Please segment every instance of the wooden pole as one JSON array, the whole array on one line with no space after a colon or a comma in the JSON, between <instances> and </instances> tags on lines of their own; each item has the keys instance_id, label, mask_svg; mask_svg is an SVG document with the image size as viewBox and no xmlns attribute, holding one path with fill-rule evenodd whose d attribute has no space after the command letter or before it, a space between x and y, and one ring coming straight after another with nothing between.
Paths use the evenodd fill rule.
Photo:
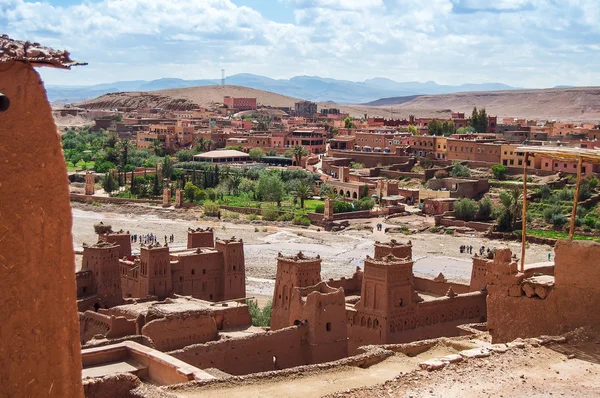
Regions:
<instances>
[{"instance_id":1,"label":"wooden pole","mask_svg":"<svg viewBox=\"0 0 600 398\"><path fill-rule=\"evenodd\" d=\"M526 151L523 166L523 193L522 216L522 244L521 253L520 270L522 274L524 271L525 258L526 240L526 225L527 203L527 166L529 155Z\"/></svg>"},{"instance_id":2,"label":"wooden pole","mask_svg":"<svg viewBox=\"0 0 600 398\"><path fill-rule=\"evenodd\" d=\"M575 223L577 215L578 198L579 194L581 181L582 161L582 157L579 157L578 161L576 189L574 195L574 202L573 206L571 219L569 236L569 240L573 239L575 228Z\"/></svg>"}]
</instances>

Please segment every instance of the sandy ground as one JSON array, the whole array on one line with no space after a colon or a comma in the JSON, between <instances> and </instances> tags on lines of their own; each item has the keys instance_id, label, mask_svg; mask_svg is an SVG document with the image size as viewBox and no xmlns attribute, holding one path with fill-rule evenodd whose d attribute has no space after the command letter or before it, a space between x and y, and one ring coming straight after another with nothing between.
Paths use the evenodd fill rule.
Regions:
<instances>
[{"instance_id":1,"label":"sandy ground","mask_svg":"<svg viewBox=\"0 0 600 398\"><path fill-rule=\"evenodd\" d=\"M319 231L314 226L308 229L291 226L268 226L201 219L194 213L184 211L178 212L155 207L101 205L96 206L73 203L73 234L75 248L80 250L83 242L94 243L97 239L92 226L100 221L111 224L114 230L122 229L134 234L156 234L163 241L165 235L174 234L176 243L169 245L174 248L185 248L188 227L211 226L215 228L215 235L220 238L243 238L246 258L247 286L248 295L268 297L272 295L276 270L276 260L278 252L288 255L301 251L312 256L319 254L323 260L322 267L322 278L351 277L357 266L362 267L364 258L374 252L374 240L385 241L393 238L402 241L410 239L413 245L414 273L419 276L436 277L441 271L449 280L466 283L470 281L471 265L470 255L459 253L459 245L472 245L474 249L481 246L492 247L509 246L515 254L520 252L520 243L493 241L476 236L455 236L425 232L408 236L398 233L373 232L373 226L384 219L353 220L351 228L340 232ZM539 263L547 260L547 253L553 249L549 246L531 245L527 252L527 263ZM424 217L410 216L385 226L396 227L405 220L412 227ZM134 244L134 252L140 248Z\"/></svg>"},{"instance_id":2,"label":"sandy ground","mask_svg":"<svg viewBox=\"0 0 600 398\"><path fill-rule=\"evenodd\" d=\"M366 387L334 394L330 397L350 397L354 398L379 397L459 397L463 398L488 397L600 397L600 367L598 359L598 342L582 343L587 346L586 351L589 355L582 357L572 353L579 352L579 344L573 345L541 347L528 347L523 350L516 350L500 355L494 355L488 358L473 360L453 365L436 372L418 371L404 377L400 376L374 388ZM569 359L569 355L576 355L574 359Z\"/></svg>"}]
</instances>

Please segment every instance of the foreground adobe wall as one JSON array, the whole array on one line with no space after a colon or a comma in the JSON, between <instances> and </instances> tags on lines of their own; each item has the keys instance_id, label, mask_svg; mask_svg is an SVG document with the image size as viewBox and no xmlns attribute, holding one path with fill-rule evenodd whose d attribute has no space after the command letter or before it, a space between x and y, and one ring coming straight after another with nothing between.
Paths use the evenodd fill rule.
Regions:
<instances>
[{"instance_id":1,"label":"foreground adobe wall","mask_svg":"<svg viewBox=\"0 0 600 398\"><path fill-rule=\"evenodd\" d=\"M527 298L520 283L524 276L516 273L516 269L504 264L488 263L488 328L494 342L507 342L519 337L533 337L541 335L557 335L582 326L600 324L600 249L600 244L592 242L559 240L555 247L555 285L544 299L537 296Z\"/></svg>"},{"instance_id":2,"label":"foreground adobe wall","mask_svg":"<svg viewBox=\"0 0 600 398\"><path fill-rule=\"evenodd\" d=\"M71 231L72 219L66 168L57 131L40 77L31 67L22 62L10 63L0 63L0 91L9 97L11 103L9 111L0 113L0 157L1 161L0 186L0 318L2 322L0 329L0 384L3 394L12 397L83 397L81 377L81 359L76 301L75 262Z\"/></svg>"},{"instance_id":3,"label":"foreground adobe wall","mask_svg":"<svg viewBox=\"0 0 600 398\"><path fill-rule=\"evenodd\" d=\"M142 327L142 335L149 337L153 342L155 349L162 351L175 350L189 345L203 343L218 339L216 320L211 316L194 314L185 316L174 316L152 320Z\"/></svg>"},{"instance_id":4,"label":"foreground adobe wall","mask_svg":"<svg viewBox=\"0 0 600 398\"><path fill-rule=\"evenodd\" d=\"M273 332L258 334L238 339L230 339L189 346L183 349L169 352L167 353L172 356L200 369L216 368L233 375L239 375L276 370L307 364L308 348L304 342L308 331L307 326L294 326Z\"/></svg>"}]
</instances>

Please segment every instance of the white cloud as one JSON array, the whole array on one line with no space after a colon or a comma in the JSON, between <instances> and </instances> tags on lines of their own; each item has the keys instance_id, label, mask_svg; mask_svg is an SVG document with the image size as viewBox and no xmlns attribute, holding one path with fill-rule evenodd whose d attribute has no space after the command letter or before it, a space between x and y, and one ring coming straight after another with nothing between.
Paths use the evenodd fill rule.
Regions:
<instances>
[{"instance_id":1,"label":"white cloud","mask_svg":"<svg viewBox=\"0 0 600 398\"><path fill-rule=\"evenodd\" d=\"M596 0L565 0L557 3L540 0L348 0L280 0L293 10L295 23L280 23L267 19L258 10L237 6L229 0L103 0L65 7L53 6L45 1L0 0L0 26L13 37L32 40L71 51L74 57L90 63L88 67L69 72L43 71L45 79L56 84L167 77L196 78L216 78L223 67L230 74L243 72L260 74L278 78L304 74L358 80L379 76L402 80L433 80L449 84L498 81L520 86L551 86L557 84L599 84L600 76L594 65L600 62L597 47L600 37L600 3Z\"/></svg>"}]
</instances>

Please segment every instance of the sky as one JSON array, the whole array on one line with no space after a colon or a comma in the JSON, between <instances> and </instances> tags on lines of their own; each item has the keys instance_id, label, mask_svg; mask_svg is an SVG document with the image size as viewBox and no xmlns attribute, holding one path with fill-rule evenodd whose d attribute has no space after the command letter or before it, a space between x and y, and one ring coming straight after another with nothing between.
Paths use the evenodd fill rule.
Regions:
<instances>
[{"instance_id":1,"label":"sky","mask_svg":"<svg viewBox=\"0 0 600 398\"><path fill-rule=\"evenodd\" d=\"M189 79L219 78L223 67L227 75L250 73L276 78L289 78L300 74L356 81L379 77L401 81L434 81L440 84L452 84L498 82L518 87L539 88L561 85L592 86L600 83L600 0L37 0L0 0L0 32L17 39L35 41L57 49L67 49L75 60L89 62L88 66L67 71L39 68L42 76L48 85L84 85L129 80L149 80L166 77Z\"/></svg>"}]
</instances>

